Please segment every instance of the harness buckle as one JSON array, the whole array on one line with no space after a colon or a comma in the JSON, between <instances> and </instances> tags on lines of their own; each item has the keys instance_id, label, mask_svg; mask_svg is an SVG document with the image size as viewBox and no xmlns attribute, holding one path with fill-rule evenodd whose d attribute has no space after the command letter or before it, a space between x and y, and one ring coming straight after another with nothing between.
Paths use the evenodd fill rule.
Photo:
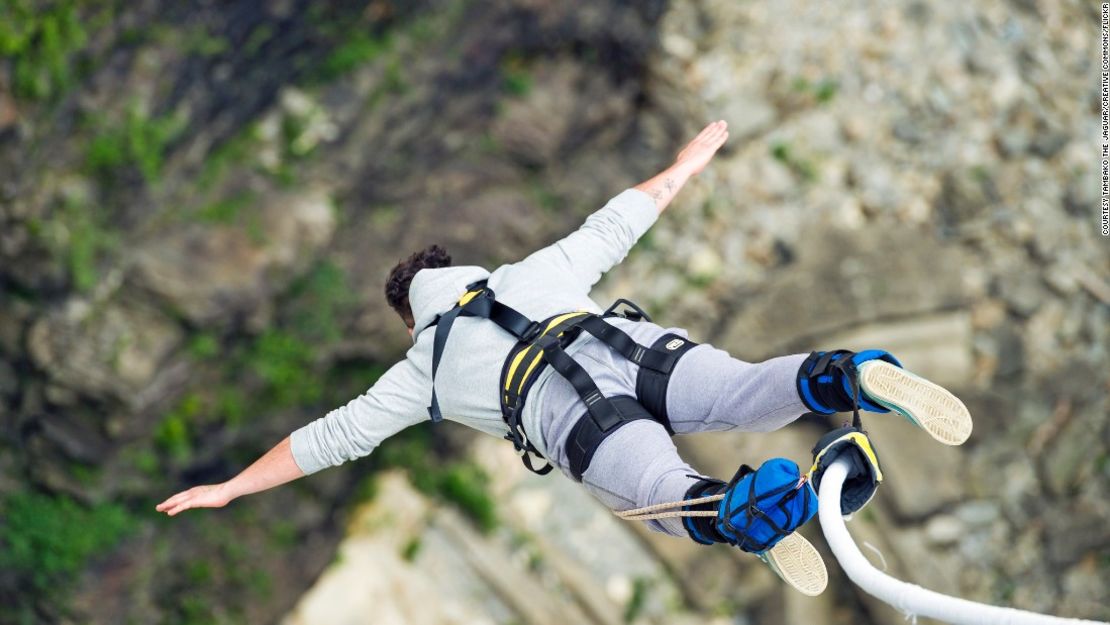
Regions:
<instances>
[{"instance_id":1,"label":"harness buckle","mask_svg":"<svg viewBox=\"0 0 1110 625\"><path fill-rule=\"evenodd\" d=\"M531 343L544 332L544 325L536 321L532 321L527 327L520 337L520 341L527 343Z\"/></svg>"},{"instance_id":2,"label":"harness buckle","mask_svg":"<svg viewBox=\"0 0 1110 625\"><path fill-rule=\"evenodd\" d=\"M601 315L604 317L611 317L615 316L637 322L642 321L652 322L651 317L638 305L624 298L619 298ZM620 311L622 305L632 309Z\"/></svg>"}]
</instances>

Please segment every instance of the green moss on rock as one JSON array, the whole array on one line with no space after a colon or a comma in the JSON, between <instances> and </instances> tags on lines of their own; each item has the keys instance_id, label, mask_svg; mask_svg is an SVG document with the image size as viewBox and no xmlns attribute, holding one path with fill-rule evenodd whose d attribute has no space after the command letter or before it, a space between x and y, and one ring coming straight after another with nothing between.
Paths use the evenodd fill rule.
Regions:
<instances>
[{"instance_id":1,"label":"green moss on rock","mask_svg":"<svg viewBox=\"0 0 1110 625\"><path fill-rule=\"evenodd\" d=\"M91 558L111 548L136 525L128 510L117 504L109 502L86 507L66 495L48 495L35 492L17 492L7 496L0 507L0 516L5 520L0 526L0 569L14 571L23 586L13 605L5 606L13 614L29 614L36 600L62 601L67 591Z\"/></svg>"},{"instance_id":2,"label":"green moss on rock","mask_svg":"<svg viewBox=\"0 0 1110 625\"><path fill-rule=\"evenodd\" d=\"M0 58L8 61L11 67L12 89L16 97L28 100L49 100L59 96L71 87L76 78L76 71L72 58L88 39L78 8L78 3L74 0L45 3L32 0L4 0L0 5Z\"/></svg>"}]
</instances>

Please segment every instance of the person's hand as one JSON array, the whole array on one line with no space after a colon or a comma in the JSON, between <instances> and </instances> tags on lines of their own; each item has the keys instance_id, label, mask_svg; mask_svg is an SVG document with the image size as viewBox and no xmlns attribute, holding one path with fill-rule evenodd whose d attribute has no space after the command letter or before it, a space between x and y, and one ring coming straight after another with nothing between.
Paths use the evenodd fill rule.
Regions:
<instances>
[{"instance_id":1,"label":"person's hand","mask_svg":"<svg viewBox=\"0 0 1110 625\"><path fill-rule=\"evenodd\" d=\"M695 175L701 172L728 138L727 122L722 120L712 123L707 126L686 146L679 152L674 165L682 167L690 175Z\"/></svg>"},{"instance_id":2,"label":"person's hand","mask_svg":"<svg viewBox=\"0 0 1110 625\"><path fill-rule=\"evenodd\" d=\"M197 486L176 494L156 506L156 511L165 512L170 516L174 516L187 509L194 508L217 508L225 506L234 498L230 493L226 483Z\"/></svg>"}]
</instances>

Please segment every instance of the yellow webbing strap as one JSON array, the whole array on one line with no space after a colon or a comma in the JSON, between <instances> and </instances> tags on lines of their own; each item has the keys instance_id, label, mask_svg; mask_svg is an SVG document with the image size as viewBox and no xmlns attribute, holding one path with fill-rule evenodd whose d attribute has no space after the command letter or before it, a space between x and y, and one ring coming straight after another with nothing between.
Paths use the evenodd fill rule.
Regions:
<instances>
[{"instance_id":1,"label":"yellow webbing strap","mask_svg":"<svg viewBox=\"0 0 1110 625\"><path fill-rule=\"evenodd\" d=\"M505 377L505 391L510 391L515 385L518 395L525 387L526 383L539 364L542 360L542 351L534 343L516 354L510 364L508 373ZM548 334L553 328L566 321L573 318L588 315L587 311L575 311L557 316L551 320L537 339ZM530 358L528 364L521 375L517 377L521 363Z\"/></svg>"},{"instance_id":2,"label":"yellow webbing strap","mask_svg":"<svg viewBox=\"0 0 1110 625\"><path fill-rule=\"evenodd\" d=\"M468 303L475 297L482 293L484 289L479 289L477 290L469 291L464 294L458 301L457 305L462 306Z\"/></svg>"}]
</instances>

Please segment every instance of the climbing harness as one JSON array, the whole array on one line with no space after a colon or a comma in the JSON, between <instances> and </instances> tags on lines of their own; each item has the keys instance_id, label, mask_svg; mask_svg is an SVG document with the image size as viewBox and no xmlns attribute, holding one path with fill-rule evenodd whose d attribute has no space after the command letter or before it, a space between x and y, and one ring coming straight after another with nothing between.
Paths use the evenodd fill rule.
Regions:
<instances>
[{"instance_id":1,"label":"climbing harness","mask_svg":"<svg viewBox=\"0 0 1110 625\"><path fill-rule=\"evenodd\" d=\"M566 444L568 467L575 480L580 481L600 443L623 425L639 419L650 419L659 423L673 436L666 410L666 390L674 364L697 343L675 334L665 334L649 347L640 344L618 328L603 320L610 317L650 321L650 317L636 305L620 298L601 315L580 311L561 313L540 322L534 321L496 299L494 291L482 280L469 284L455 307L436 318L432 362L432 395L428 411L433 423L443 419L435 387L435 377L451 328L458 317L476 317L488 319L519 340L506 358L501 374L499 395L503 418L509 428L505 438L511 441L528 469L542 475L552 471L549 462L538 468L533 463L533 458L543 458L524 431L521 417L527 394L545 367L549 365L573 386L588 410L571 429ZM604 397L589 374L564 351L583 331L638 365L637 396ZM623 305L632 310L619 312Z\"/></svg>"}]
</instances>

